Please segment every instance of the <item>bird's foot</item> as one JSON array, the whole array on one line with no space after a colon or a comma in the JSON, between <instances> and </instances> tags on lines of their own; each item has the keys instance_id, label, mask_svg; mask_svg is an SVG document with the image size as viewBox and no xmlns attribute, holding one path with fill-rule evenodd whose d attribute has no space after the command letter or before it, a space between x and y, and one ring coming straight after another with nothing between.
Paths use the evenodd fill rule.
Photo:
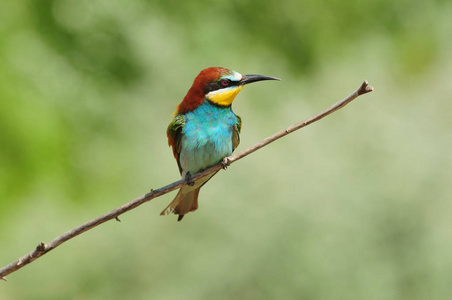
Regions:
<instances>
[{"instance_id":1,"label":"bird's foot","mask_svg":"<svg viewBox=\"0 0 452 300\"><path fill-rule=\"evenodd\" d=\"M230 164L230 162L228 158L226 157L222 159L221 164L222 167L225 171L227 168Z\"/></svg>"},{"instance_id":2,"label":"bird's foot","mask_svg":"<svg viewBox=\"0 0 452 300\"><path fill-rule=\"evenodd\" d=\"M192 180L192 177L190 173L191 172L187 172L185 176L185 180L187 183L187 185L192 186L196 183Z\"/></svg>"}]
</instances>

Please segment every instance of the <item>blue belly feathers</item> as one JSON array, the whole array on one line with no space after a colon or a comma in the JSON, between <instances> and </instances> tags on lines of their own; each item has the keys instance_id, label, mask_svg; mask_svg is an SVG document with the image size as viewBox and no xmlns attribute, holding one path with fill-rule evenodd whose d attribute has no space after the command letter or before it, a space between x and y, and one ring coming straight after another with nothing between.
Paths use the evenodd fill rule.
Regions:
<instances>
[{"instance_id":1,"label":"blue belly feathers","mask_svg":"<svg viewBox=\"0 0 452 300\"><path fill-rule=\"evenodd\" d=\"M186 172L193 174L209 166L216 164L223 158L232 154L232 133L238 120L230 107L219 107L212 104L205 99L202 104L192 111L185 114L185 125L182 131L180 162L183 171L181 175L185 176Z\"/></svg>"}]
</instances>

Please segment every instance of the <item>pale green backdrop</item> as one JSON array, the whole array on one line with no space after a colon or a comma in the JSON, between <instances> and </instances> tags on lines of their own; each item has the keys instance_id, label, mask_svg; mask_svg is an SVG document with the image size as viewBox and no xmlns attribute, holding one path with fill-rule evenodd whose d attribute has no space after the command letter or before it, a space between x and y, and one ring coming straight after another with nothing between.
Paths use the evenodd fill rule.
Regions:
<instances>
[{"instance_id":1,"label":"pale green backdrop","mask_svg":"<svg viewBox=\"0 0 452 300\"><path fill-rule=\"evenodd\" d=\"M175 216L161 217L159 213L172 199L174 192L121 216L122 223L110 221L65 244L0 282L0 299L416 299L452 299L452 42L451 1L344 0L270 1L233 0L227 1L7 0L0 3L0 266L7 264L33 249L41 241L47 242L62 233L149 191L179 179L177 166L168 147L165 132L174 110L201 69L210 66L224 66L245 74L261 74L283 78L281 82L261 82L246 87L235 100L234 111L244 119L240 151L276 131L308 117L350 94L367 78L376 91L357 100L344 109L249 156L214 177L200 192L200 209L178 223Z\"/></svg>"}]
</instances>

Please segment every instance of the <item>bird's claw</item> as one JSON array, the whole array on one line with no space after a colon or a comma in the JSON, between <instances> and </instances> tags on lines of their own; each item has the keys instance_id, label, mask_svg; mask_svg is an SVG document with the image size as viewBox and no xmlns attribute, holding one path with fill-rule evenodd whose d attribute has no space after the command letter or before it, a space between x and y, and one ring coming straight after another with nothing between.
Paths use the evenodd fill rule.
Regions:
<instances>
[{"instance_id":1,"label":"bird's claw","mask_svg":"<svg viewBox=\"0 0 452 300\"><path fill-rule=\"evenodd\" d=\"M222 159L221 164L222 167L225 171L227 168L230 164L230 162L228 158L226 157Z\"/></svg>"},{"instance_id":2,"label":"bird's claw","mask_svg":"<svg viewBox=\"0 0 452 300\"><path fill-rule=\"evenodd\" d=\"M192 177L190 173L188 171L185 176L185 180L187 183L187 185L192 186L196 183L192 180Z\"/></svg>"}]
</instances>

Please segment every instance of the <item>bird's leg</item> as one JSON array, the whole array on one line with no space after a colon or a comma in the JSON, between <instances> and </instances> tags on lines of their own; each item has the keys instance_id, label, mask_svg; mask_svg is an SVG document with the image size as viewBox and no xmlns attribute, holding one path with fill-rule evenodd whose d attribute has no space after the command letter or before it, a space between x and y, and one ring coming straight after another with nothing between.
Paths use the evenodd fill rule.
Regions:
<instances>
[{"instance_id":1,"label":"bird's leg","mask_svg":"<svg viewBox=\"0 0 452 300\"><path fill-rule=\"evenodd\" d=\"M221 164L223 169L226 170L229 165L230 165L230 161L229 161L228 157L226 157L222 159Z\"/></svg>"},{"instance_id":2,"label":"bird's leg","mask_svg":"<svg viewBox=\"0 0 452 300\"><path fill-rule=\"evenodd\" d=\"M185 180L187 183L187 185L192 186L195 184L195 183L196 182L192 181L192 177L190 173L191 172L187 172L185 176Z\"/></svg>"}]
</instances>

